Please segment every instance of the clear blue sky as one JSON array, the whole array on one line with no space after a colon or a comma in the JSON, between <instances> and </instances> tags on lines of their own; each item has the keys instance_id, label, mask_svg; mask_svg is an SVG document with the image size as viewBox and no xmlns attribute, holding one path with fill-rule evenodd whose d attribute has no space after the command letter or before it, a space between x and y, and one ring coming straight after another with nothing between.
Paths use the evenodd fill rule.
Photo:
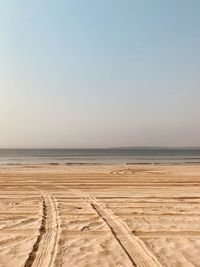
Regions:
<instances>
[{"instance_id":1,"label":"clear blue sky","mask_svg":"<svg viewBox=\"0 0 200 267\"><path fill-rule=\"evenodd\" d=\"M137 0L42 0L29 1L23 0L0 0L0 135L0 147L92 147L148 145L153 146L200 146L200 0L171 0L167 1L157 0Z\"/></svg>"}]
</instances>

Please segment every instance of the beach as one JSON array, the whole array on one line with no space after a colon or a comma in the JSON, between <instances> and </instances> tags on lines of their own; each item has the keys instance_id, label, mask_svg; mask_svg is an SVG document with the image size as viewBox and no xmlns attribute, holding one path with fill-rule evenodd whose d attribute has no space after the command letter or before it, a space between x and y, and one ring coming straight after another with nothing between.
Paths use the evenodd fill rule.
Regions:
<instances>
[{"instance_id":1,"label":"beach","mask_svg":"<svg viewBox=\"0 0 200 267\"><path fill-rule=\"evenodd\" d=\"M148 1L118 1L114 0L104 1L0 1L0 61L0 230L0 267L200 267L200 122L200 74L200 1Z\"/></svg>"},{"instance_id":2,"label":"beach","mask_svg":"<svg viewBox=\"0 0 200 267\"><path fill-rule=\"evenodd\" d=\"M65 267L120 266L126 267L133 266L156 266L185 267L200 266L200 165L184 164L177 165L125 164L55 164L5 164L0 166L0 267L38 267L61 266Z\"/></svg>"}]
</instances>

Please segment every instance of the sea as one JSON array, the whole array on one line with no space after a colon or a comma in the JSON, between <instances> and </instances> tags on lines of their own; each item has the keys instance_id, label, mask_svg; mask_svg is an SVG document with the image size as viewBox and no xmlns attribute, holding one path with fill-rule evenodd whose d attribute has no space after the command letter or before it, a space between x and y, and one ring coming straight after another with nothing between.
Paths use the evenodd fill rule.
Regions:
<instances>
[{"instance_id":1,"label":"sea","mask_svg":"<svg viewBox=\"0 0 200 267\"><path fill-rule=\"evenodd\" d=\"M51 164L49 165L58 164L70 165L99 164L169 164L200 164L200 147L188 148L161 148L139 147L132 148L125 148L83 149L0 149L0 164L12 165L17 164Z\"/></svg>"}]
</instances>

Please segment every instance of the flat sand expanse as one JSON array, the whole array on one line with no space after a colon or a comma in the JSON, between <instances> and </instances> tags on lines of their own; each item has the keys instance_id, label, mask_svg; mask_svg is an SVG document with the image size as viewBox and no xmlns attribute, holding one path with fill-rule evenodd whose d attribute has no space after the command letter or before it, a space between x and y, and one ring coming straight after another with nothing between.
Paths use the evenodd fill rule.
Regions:
<instances>
[{"instance_id":1,"label":"flat sand expanse","mask_svg":"<svg viewBox=\"0 0 200 267\"><path fill-rule=\"evenodd\" d=\"M185 267L200 266L200 166L170 166L148 165L98 165L94 166L40 165L17 165L10 166L0 165L0 267L51 267L55 266L72 267L108 267L121 266L125 267L136 266L156 266Z\"/></svg>"}]
</instances>

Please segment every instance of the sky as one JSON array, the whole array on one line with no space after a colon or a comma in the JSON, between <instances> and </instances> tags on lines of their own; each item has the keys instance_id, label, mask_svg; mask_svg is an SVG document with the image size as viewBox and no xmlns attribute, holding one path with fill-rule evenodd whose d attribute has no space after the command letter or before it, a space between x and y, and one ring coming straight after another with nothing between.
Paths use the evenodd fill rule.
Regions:
<instances>
[{"instance_id":1,"label":"sky","mask_svg":"<svg viewBox=\"0 0 200 267\"><path fill-rule=\"evenodd\" d=\"M38 0L31 1L20 0L0 0L0 148L62 148L132 146L200 146L200 0L171 0L167 1L157 0Z\"/></svg>"}]
</instances>

